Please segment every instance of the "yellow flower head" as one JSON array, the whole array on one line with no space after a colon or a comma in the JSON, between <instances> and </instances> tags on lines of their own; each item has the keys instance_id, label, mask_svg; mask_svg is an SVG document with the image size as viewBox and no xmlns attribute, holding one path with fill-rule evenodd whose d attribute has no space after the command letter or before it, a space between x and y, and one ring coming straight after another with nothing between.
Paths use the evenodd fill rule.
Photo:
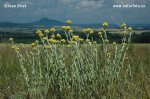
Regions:
<instances>
[{"instance_id":1,"label":"yellow flower head","mask_svg":"<svg viewBox=\"0 0 150 99\"><path fill-rule=\"evenodd\" d=\"M72 28L70 26L66 26L66 30L70 30Z\"/></svg>"},{"instance_id":2,"label":"yellow flower head","mask_svg":"<svg viewBox=\"0 0 150 99\"><path fill-rule=\"evenodd\" d=\"M110 57L112 54L108 52L107 55L107 57Z\"/></svg>"},{"instance_id":3,"label":"yellow flower head","mask_svg":"<svg viewBox=\"0 0 150 99\"><path fill-rule=\"evenodd\" d=\"M83 42L85 40L83 38L79 38L80 42Z\"/></svg>"},{"instance_id":4,"label":"yellow flower head","mask_svg":"<svg viewBox=\"0 0 150 99\"><path fill-rule=\"evenodd\" d=\"M20 48L18 47L15 48L16 51L20 51Z\"/></svg>"},{"instance_id":5,"label":"yellow flower head","mask_svg":"<svg viewBox=\"0 0 150 99\"><path fill-rule=\"evenodd\" d=\"M104 27L107 27L108 25L107 21L106 23L105 21L103 24Z\"/></svg>"},{"instance_id":6,"label":"yellow flower head","mask_svg":"<svg viewBox=\"0 0 150 99\"><path fill-rule=\"evenodd\" d=\"M38 44L40 42L37 40L36 39L35 44Z\"/></svg>"},{"instance_id":7,"label":"yellow flower head","mask_svg":"<svg viewBox=\"0 0 150 99\"><path fill-rule=\"evenodd\" d=\"M94 40L93 44L97 44L96 40L95 42Z\"/></svg>"},{"instance_id":8,"label":"yellow flower head","mask_svg":"<svg viewBox=\"0 0 150 99\"><path fill-rule=\"evenodd\" d=\"M86 39L85 42L90 42L90 39Z\"/></svg>"},{"instance_id":9,"label":"yellow flower head","mask_svg":"<svg viewBox=\"0 0 150 99\"><path fill-rule=\"evenodd\" d=\"M92 45L92 42L88 42L88 44Z\"/></svg>"},{"instance_id":10,"label":"yellow flower head","mask_svg":"<svg viewBox=\"0 0 150 99\"><path fill-rule=\"evenodd\" d=\"M113 42L113 45L116 45L116 42Z\"/></svg>"},{"instance_id":11,"label":"yellow flower head","mask_svg":"<svg viewBox=\"0 0 150 99\"><path fill-rule=\"evenodd\" d=\"M109 43L109 40L107 39L106 38L105 43Z\"/></svg>"},{"instance_id":12,"label":"yellow flower head","mask_svg":"<svg viewBox=\"0 0 150 99\"><path fill-rule=\"evenodd\" d=\"M87 28L86 31L86 33L93 34L94 32L91 28Z\"/></svg>"},{"instance_id":13,"label":"yellow flower head","mask_svg":"<svg viewBox=\"0 0 150 99\"><path fill-rule=\"evenodd\" d=\"M49 32L53 33L57 30L55 28L51 28Z\"/></svg>"},{"instance_id":14,"label":"yellow flower head","mask_svg":"<svg viewBox=\"0 0 150 99\"><path fill-rule=\"evenodd\" d=\"M54 33L52 36L51 34L51 38L55 38L55 37Z\"/></svg>"},{"instance_id":15,"label":"yellow flower head","mask_svg":"<svg viewBox=\"0 0 150 99\"><path fill-rule=\"evenodd\" d=\"M47 45L46 48L49 49L51 48L50 45Z\"/></svg>"},{"instance_id":16,"label":"yellow flower head","mask_svg":"<svg viewBox=\"0 0 150 99\"><path fill-rule=\"evenodd\" d=\"M128 31L131 32L132 30L131 26L130 28L129 26Z\"/></svg>"},{"instance_id":17,"label":"yellow flower head","mask_svg":"<svg viewBox=\"0 0 150 99\"><path fill-rule=\"evenodd\" d=\"M70 46L72 45L67 45L68 48L72 47Z\"/></svg>"},{"instance_id":18,"label":"yellow flower head","mask_svg":"<svg viewBox=\"0 0 150 99\"><path fill-rule=\"evenodd\" d=\"M36 33L37 34L39 34L43 32L41 30L37 30Z\"/></svg>"},{"instance_id":19,"label":"yellow flower head","mask_svg":"<svg viewBox=\"0 0 150 99\"><path fill-rule=\"evenodd\" d=\"M91 34L95 33L94 32L92 29L88 32Z\"/></svg>"},{"instance_id":20,"label":"yellow flower head","mask_svg":"<svg viewBox=\"0 0 150 99\"><path fill-rule=\"evenodd\" d=\"M85 33L88 31L85 29L83 29L82 32Z\"/></svg>"},{"instance_id":21,"label":"yellow flower head","mask_svg":"<svg viewBox=\"0 0 150 99\"><path fill-rule=\"evenodd\" d=\"M12 45L14 46L11 46L12 49L15 49L16 46Z\"/></svg>"},{"instance_id":22,"label":"yellow flower head","mask_svg":"<svg viewBox=\"0 0 150 99\"><path fill-rule=\"evenodd\" d=\"M72 21L71 20L67 20L66 23L70 25L71 23L72 25Z\"/></svg>"},{"instance_id":23,"label":"yellow flower head","mask_svg":"<svg viewBox=\"0 0 150 99\"><path fill-rule=\"evenodd\" d=\"M44 35L43 33L39 33L39 37L41 38L45 36Z\"/></svg>"},{"instance_id":24,"label":"yellow flower head","mask_svg":"<svg viewBox=\"0 0 150 99\"><path fill-rule=\"evenodd\" d=\"M101 33L105 33L106 32L104 28L101 28L100 31Z\"/></svg>"},{"instance_id":25,"label":"yellow flower head","mask_svg":"<svg viewBox=\"0 0 150 99\"><path fill-rule=\"evenodd\" d=\"M49 39L49 42L55 44L58 42L54 39Z\"/></svg>"},{"instance_id":26,"label":"yellow flower head","mask_svg":"<svg viewBox=\"0 0 150 99\"><path fill-rule=\"evenodd\" d=\"M36 46L36 43L31 43L31 46L34 47Z\"/></svg>"},{"instance_id":27,"label":"yellow flower head","mask_svg":"<svg viewBox=\"0 0 150 99\"><path fill-rule=\"evenodd\" d=\"M59 34L55 35L59 38L62 36Z\"/></svg>"},{"instance_id":28,"label":"yellow flower head","mask_svg":"<svg viewBox=\"0 0 150 99\"><path fill-rule=\"evenodd\" d=\"M128 32L127 31L123 31L123 34L128 34Z\"/></svg>"},{"instance_id":29,"label":"yellow flower head","mask_svg":"<svg viewBox=\"0 0 150 99\"><path fill-rule=\"evenodd\" d=\"M64 39L62 39L61 42L64 43L67 41Z\"/></svg>"},{"instance_id":30,"label":"yellow flower head","mask_svg":"<svg viewBox=\"0 0 150 99\"><path fill-rule=\"evenodd\" d=\"M102 35L104 33L100 32L99 31L98 35Z\"/></svg>"},{"instance_id":31,"label":"yellow flower head","mask_svg":"<svg viewBox=\"0 0 150 99\"><path fill-rule=\"evenodd\" d=\"M62 29L65 30L70 30L72 28L69 26L62 26Z\"/></svg>"},{"instance_id":32,"label":"yellow flower head","mask_svg":"<svg viewBox=\"0 0 150 99\"><path fill-rule=\"evenodd\" d=\"M122 23L121 28L125 29L126 28L126 24L124 23Z\"/></svg>"},{"instance_id":33,"label":"yellow flower head","mask_svg":"<svg viewBox=\"0 0 150 99\"><path fill-rule=\"evenodd\" d=\"M49 30L47 29L45 30L44 31L45 34L49 34Z\"/></svg>"},{"instance_id":34,"label":"yellow flower head","mask_svg":"<svg viewBox=\"0 0 150 99\"><path fill-rule=\"evenodd\" d=\"M70 30L67 32L72 33L74 32L74 30Z\"/></svg>"},{"instance_id":35,"label":"yellow flower head","mask_svg":"<svg viewBox=\"0 0 150 99\"><path fill-rule=\"evenodd\" d=\"M46 41L47 39L47 37L43 37L42 40Z\"/></svg>"},{"instance_id":36,"label":"yellow flower head","mask_svg":"<svg viewBox=\"0 0 150 99\"><path fill-rule=\"evenodd\" d=\"M72 38L73 41L78 41L79 40L79 36L78 35L74 35Z\"/></svg>"},{"instance_id":37,"label":"yellow flower head","mask_svg":"<svg viewBox=\"0 0 150 99\"><path fill-rule=\"evenodd\" d=\"M12 42L13 40L13 38L9 38L9 42Z\"/></svg>"},{"instance_id":38,"label":"yellow flower head","mask_svg":"<svg viewBox=\"0 0 150 99\"><path fill-rule=\"evenodd\" d=\"M23 43L20 43L20 47L23 47Z\"/></svg>"},{"instance_id":39,"label":"yellow flower head","mask_svg":"<svg viewBox=\"0 0 150 99\"><path fill-rule=\"evenodd\" d=\"M57 42L57 40L53 39L52 42L54 44L58 43Z\"/></svg>"}]
</instances>

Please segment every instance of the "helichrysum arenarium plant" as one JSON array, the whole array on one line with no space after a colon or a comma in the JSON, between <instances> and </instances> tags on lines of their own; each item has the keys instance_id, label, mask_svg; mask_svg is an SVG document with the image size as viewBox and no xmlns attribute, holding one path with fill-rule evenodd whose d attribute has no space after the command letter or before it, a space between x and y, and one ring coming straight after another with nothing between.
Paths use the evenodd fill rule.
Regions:
<instances>
[{"instance_id":1,"label":"helichrysum arenarium plant","mask_svg":"<svg viewBox=\"0 0 150 99\"><path fill-rule=\"evenodd\" d=\"M98 33L99 37L103 44L98 44L93 38L94 30L90 28L83 29L82 32L87 38L82 38L74 33L75 32L71 27L72 22L69 19L66 26L62 26L62 30L64 31L66 38L62 38L55 28L47 29L43 31L37 29L36 34L40 37L40 41L37 40L31 44L31 48L26 47L22 43L20 46L16 46L13 41L13 37L8 40L13 43L12 47L16 53L17 56L20 63L20 65L28 91L31 97L37 97L46 98L50 93L52 98L65 98L67 97L71 99L74 98L78 99L79 98L90 98L94 97L101 98L101 97L108 98L113 98L121 96L122 87L126 87L126 84L130 81L132 72L130 63L128 61L127 52L131 40L131 36L132 28L126 26L125 22L121 25L122 33L122 43L118 45L115 41L111 44L107 35L107 29L109 23L105 22L101 25L104 27L100 29Z\"/></svg>"}]
</instances>

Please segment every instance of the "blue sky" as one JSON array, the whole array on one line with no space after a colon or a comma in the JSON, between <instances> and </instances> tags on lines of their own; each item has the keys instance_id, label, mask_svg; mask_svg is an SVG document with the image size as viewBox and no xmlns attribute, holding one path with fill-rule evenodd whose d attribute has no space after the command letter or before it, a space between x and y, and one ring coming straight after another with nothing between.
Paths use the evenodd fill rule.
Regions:
<instances>
[{"instance_id":1,"label":"blue sky","mask_svg":"<svg viewBox=\"0 0 150 99\"><path fill-rule=\"evenodd\" d=\"M124 22L129 23L150 23L150 0L1 0L0 3L0 22L9 21L13 22L22 23L30 22L38 20L42 18L57 19L55 20L64 21L68 19L69 19L73 21L73 23L79 24L96 23L100 23L104 21L106 21L110 23L116 23L116 24ZM113 8L113 4L114 6L116 4L146 4L146 8ZM25 8L4 8L4 4L9 4L13 5L20 4L25 4L28 6Z\"/></svg>"}]
</instances>

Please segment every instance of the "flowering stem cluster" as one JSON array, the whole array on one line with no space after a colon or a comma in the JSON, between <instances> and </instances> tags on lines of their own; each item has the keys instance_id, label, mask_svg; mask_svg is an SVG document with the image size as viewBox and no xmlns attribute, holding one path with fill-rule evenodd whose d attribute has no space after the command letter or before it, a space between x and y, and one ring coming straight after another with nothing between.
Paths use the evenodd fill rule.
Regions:
<instances>
[{"instance_id":1,"label":"flowering stem cluster","mask_svg":"<svg viewBox=\"0 0 150 99\"><path fill-rule=\"evenodd\" d=\"M122 44L116 44L116 42L110 43L106 30L107 30L108 23L106 22L103 23L103 28L99 31L98 35L102 41L102 47L93 40L92 35L95 33L93 29L89 28L81 30L86 35L86 39L81 38L79 35L75 35L73 29L71 29L70 24L72 23L69 19L67 22L68 25L62 27L66 35L66 39L62 38L62 36L58 33L56 33L56 28L47 29L44 31L37 30L36 33L40 37L40 41L37 40L31 44L31 48L24 47L24 45L18 46L14 45L12 37L9 41L13 43L12 47L15 51L17 55L20 65L29 93L33 95L41 94L42 97L48 97L49 92L53 92L52 96L56 96L60 98L69 94L70 94L72 98L86 97L89 98L93 97L93 94L98 97L105 96L112 97L119 96L119 92L117 90L123 86L121 82L130 80L126 77L132 74L130 67L130 64L127 64L128 68L124 67L124 63L127 59L126 52L128 49L131 38L131 33L132 29L131 27L127 28L126 24L122 24L121 28L122 28L123 35ZM126 69L126 73L122 74L122 69ZM115 50L112 50L112 45ZM107 95L104 93L108 93Z\"/></svg>"}]
</instances>

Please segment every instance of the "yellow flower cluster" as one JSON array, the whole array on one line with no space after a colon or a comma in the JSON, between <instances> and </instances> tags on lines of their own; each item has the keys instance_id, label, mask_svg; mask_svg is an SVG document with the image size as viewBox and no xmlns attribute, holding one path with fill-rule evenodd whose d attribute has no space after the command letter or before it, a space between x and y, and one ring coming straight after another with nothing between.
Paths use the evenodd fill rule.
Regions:
<instances>
[{"instance_id":1,"label":"yellow flower cluster","mask_svg":"<svg viewBox=\"0 0 150 99\"><path fill-rule=\"evenodd\" d=\"M70 30L72 28L69 26L62 26L62 29L65 30Z\"/></svg>"},{"instance_id":2,"label":"yellow flower cluster","mask_svg":"<svg viewBox=\"0 0 150 99\"><path fill-rule=\"evenodd\" d=\"M13 38L9 38L9 42L13 42Z\"/></svg>"},{"instance_id":3,"label":"yellow flower cluster","mask_svg":"<svg viewBox=\"0 0 150 99\"><path fill-rule=\"evenodd\" d=\"M72 38L72 41L77 41L81 38L77 35L74 35Z\"/></svg>"},{"instance_id":4,"label":"yellow flower cluster","mask_svg":"<svg viewBox=\"0 0 150 99\"><path fill-rule=\"evenodd\" d=\"M90 28L86 28L88 29L83 29L82 32L85 33L93 34L94 32L95 31Z\"/></svg>"},{"instance_id":5,"label":"yellow flower cluster","mask_svg":"<svg viewBox=\"0 0 150 99\"><path fill-rule=\"evenodd\" d=\"M71 20L67 20L66 23L70 25L71 23L72 25L72 21Z\"/></svg>"},{"instance_id":6,"label":"yellow flower cluster","mask_svg":"<svg viewBox=\"0 0 150 99\"><path fill-rule=\"evenodd\" d=\"M126 28L126 24L124 23L122 23L121 28L124 29Z\"/></svg>"},{"instance_id":7,"label":"yellow flower cluster","mask_svg":"<svg viewBox=\"0 0 150 99\"><path fill-rule=\"evenodd\" d=\"M105 27L109 26L108 25L107 21L106 23L105 21L102 25Z\"/></svg>"},{"instance_id":8,"label":"yellow flower cluster","mask_svg":"<svg viewBox=\"0 0 150 99\"><path fill-rule=\"evenodd\" d=\"M55 28L51 28L49 31L51 33L53 33L57 30Z\"/></svg>"}]
</instances>

